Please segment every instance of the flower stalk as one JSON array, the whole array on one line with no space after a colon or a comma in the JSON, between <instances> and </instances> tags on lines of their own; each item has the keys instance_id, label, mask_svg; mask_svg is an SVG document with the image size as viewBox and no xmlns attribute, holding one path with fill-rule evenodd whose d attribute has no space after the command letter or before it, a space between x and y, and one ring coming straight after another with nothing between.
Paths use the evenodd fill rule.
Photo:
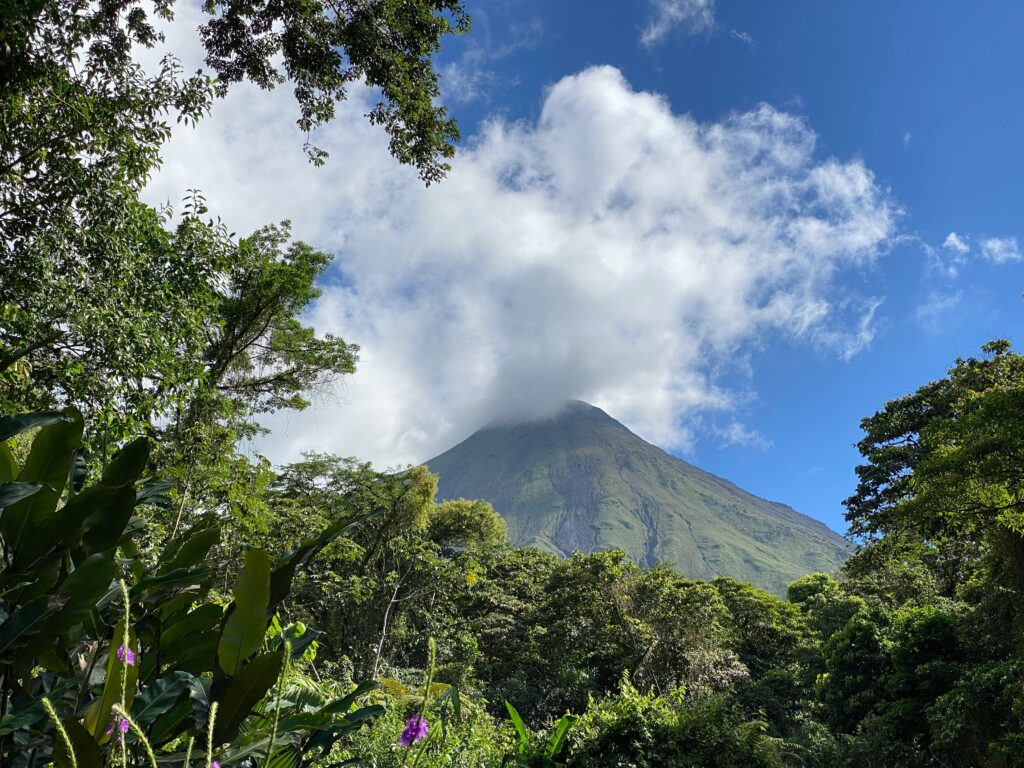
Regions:
<instances>
[{"instance_id":1,"label":"flower stalk","mask_svg":"<svg viewBox=\"0 0 1024 768\"><path fill-rule=\"evenodd\" d=\"M72 743L68 734L49 699L44 697L41 701L42 706L52 720L59 736L69 756L71 768L77 768L77 760Z\"/></svg>"}]
</instances>

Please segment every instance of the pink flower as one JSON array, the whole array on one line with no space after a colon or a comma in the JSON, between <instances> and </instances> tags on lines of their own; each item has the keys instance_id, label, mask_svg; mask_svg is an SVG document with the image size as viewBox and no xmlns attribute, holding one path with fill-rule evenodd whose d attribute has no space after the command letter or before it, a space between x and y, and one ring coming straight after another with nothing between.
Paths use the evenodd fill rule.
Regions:
<instances>
[{"instance_id":1,"label":"pink flower","mask_svg":"<svg viewBox=\"0 0 1024 768\"><path fill-rule=\"evenodd\" d=\"M116 653L118 660L127 666L134 666L136 659L136 653L130 648L123 645L118 648Z\"/></svg>"},{"instance_id":2,"label":"pink flower","mask_svg":"<svg viewBox=\"0 0 1024 768\"><path fill-rule=\"evenodd\" d=\"M428 732L428 725L426 719L419 715L415 715L408 720L405 728L398 741L398 745L408 747L414 743L426 737Z\"/></svg>"},{"instance_id":3,"label":"pink flower","mask_svg":"<svg viewBox=\"0 0 1024 768\"><path fill-rule=\"evenodd\" d=\"M220 764L216 761L212 761L211 764L210 768L220 768Z\"/></svg>"}]
</instances>

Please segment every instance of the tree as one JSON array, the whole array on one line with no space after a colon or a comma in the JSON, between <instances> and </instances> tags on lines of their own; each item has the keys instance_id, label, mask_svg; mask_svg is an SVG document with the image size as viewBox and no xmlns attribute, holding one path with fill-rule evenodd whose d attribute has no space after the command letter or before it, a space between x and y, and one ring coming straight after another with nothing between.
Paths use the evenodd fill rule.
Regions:
<instances>
[{"instance_id":1,"label":"tree","mask_svg":"<svg viewBox=\"0 0 1024 768\"><path fill-rule=\"evenodd\" d=\"M889 617L883 613L862 612L853 617L842 630L832 636L823 646L825 672L819 682L820 693L825 706L826 717L830 725L839 733L854 733L861 720L870 715L885 693L878 682L891 672L890 644L883 631L888 624Z\"/></svg>"},{"instance_id":2,"label":"tree","mask_svg":"<svg viewBox=\"0 0 1024 768\"><path fill-rule=\"evenodd\" d=\"M684 578L666 565L637 572L630 586L629 611L646 633L641 655L628 666L632 684L642 691L653 691L665 696L680 689L695 697L724 691L749 674L735 650L730 628L734 620L715 585Z\"/></svg>"},{"instance_id":3,"label":"tree","mask_svg":"<svg viewBox=\"0 0 1024 768\"><path fill-rule=\"evenodd\" d=\"M216 91L222 95L233 84L247 79L266 89L291 81L300 112L298 124L307 133L335 117L335 104L345 99L353 83L361 83L379 93L379 102L367 117L391 135L390 149L399 161L415 165L426 183L442 178L459 132L443 106L434 103L440 91L432 59L445 35L469 31L469 19L459 0L314 1L295 4L270 3L265 0L209 0L203 5L210 18L198 31L207 53L206 62L216 76ZM209 78L179 78L173 59L167 59L162 77L147 82L132 58L134 46L151 47L163 39L157 25L173 17L174 0L156 1L151 12L138 0L104 0L88 5L68 0L38 0L4 4L5 33L0 52L0 98L16 97L8 104L27 110L30 104L15 98L71 85L74 96L87 96L103 107L95 119L133 115L141 104L152 113L185 108L180 114L195 118L208 103ZM1 141L21 169L37 168L45 141L23 144L36 150L25 154ZM70 158L79 154L86 131L69 131L76 123L58 118ZM165 86L149 99L123 99L145 95L145 83ZM141 152L151 152L157 135L142 134ZM142 78L118 94L116 84L127 76ZM313 159L321 160L325 153L309 145ZM21 111L9 116L13 125L24 121Z\"/></svg>"},{"instance_id":4,"label":"tree","mask_svg":"<svg viewBox=\"0 0 1024 768\"><path fill-rule=\"evenodd\" d=\"M861 597L852 594L831 575L822 573L812 573L794 581L787 587L787 601L798 606L808 618L811 625L824 641L832 635L842 629L857 612L867 605Z\"/></svg>"},{"instance_id":5,"label":"tree","mask_svg":"<svg viewBox=\"0 0 1024 768\"><path fill-rule=\"evenodd\" d=\"M1009 342L997 341L983 346L984 358L959 360L947 377L920 388L916 393L888 403L884 409L861 423L866 435L858 446L867 463L857 468L859 482L856 493L845 502L852 532L865 538L868 551L882 542L910 559L922 562L934 573L944 594L952 595L975 575L985 574L1009 590L1020 617L1024 617L1024 422L1024 357L1011 352Z\"/></svg>"},{"instance_id":6,"label":"tree","mask_svg":"<svg viewBox=\"0 0 1024 768\"><path fill-rule=\"evenodd\" d=\"M489 550L508 544L507 531L504 520L487 501L459 499L441 502L432 509L429 519L427 535L444 550L476 552Z\"/></svg>"},{"instance_id":7,"label":"tree","mask_svg":"<svg viewBox=\"0 0 1024 768\"><path fill-rule=\"evenodd\" d=\"M188 352L198 358L200 371L187 398L169 404L154 397L156 415L171 416L170 426L162 430L164 449L160 457L168 475L178 480L179 510L188 499L216 501L223 498L221 463L237 464L239 458L233 451L236 442L264 431L257 423L258 416L284 409L301 410L309 406L308 395L355 369L358 347L330 334L321 335L297 318L322 294L317 281L330 264L330 256L303 243L290 243L288 222L278 226L268 226L237 243L224 270L208 284L210 310L203 325L205 344Z\"/></svg>"},{"instance_id":8,"label":"tree","mask_svg":"<svg viewBox=\"0 0 1024 768\"><path fill-rule=\"evenodd\" d=\"M37 0L3 5L4 28L0 46L0 304L0 362L18 360L31 365L6 404L27 409L73 401L106 424L110 446L143 424L185 408L204 375L212 376L214 390L229 391L252 412L301 404L300 389L318 381L322 372L350 372L355 350L335 340L319 339L294 320L295 311L316 296L312 287L327 258L296 245L283 257L283 229L267 229L237 244L218 222L202 220L207 211L200 197L187 200L181 222L173 227L171 210L156 211L138 201L139 192L157 166L173 120L193 123L209 111L214 95L247 78L266 88L288 81L294 84L302 128L309 131L329 120L354 83L362 82L381 96L368 118L388 131L396 159L416 166L426 184L443 177L459 133L443 107L435 103L439 79L431 61L445 35L468 30L468 18L457 0L412 0L270 3L259 0L211 0L205 7L211 18L199 30L215 80L203 74L184 74L172 56L150 73L136 62L135 53L162 40L157 24L171 17L174 0L159 0L150 8L137 0ZM268 309L258 303L279 287L293 291ZM258 324L270 313L276 326L265 333ZM310 145L311 158L321 163L324 154ZM220 323L228 324L227 336L216 333Z\"/></svg>"}]
</instances>

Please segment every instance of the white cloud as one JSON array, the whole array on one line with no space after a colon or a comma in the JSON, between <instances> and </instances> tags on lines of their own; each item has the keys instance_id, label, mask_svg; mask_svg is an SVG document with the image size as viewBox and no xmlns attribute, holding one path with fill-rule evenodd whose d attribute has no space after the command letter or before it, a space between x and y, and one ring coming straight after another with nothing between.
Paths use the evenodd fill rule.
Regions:
<instances>
[{"instance_id":1,"label":"white cloud","mask_svg":"<svg viewBox=\"0 0 1024 768\"><path fill-rule=\"evenodd\" d=\"M491 65L495 62L505 59L519 51L532 49L539 45L544 33L543 22L535 18L524 24L513 24L509 31L510 37L504 45L493 44L489 34L474 31L461 56L455 61L449 62L441 68L440 84L442 95L446 101L465 103L487 98L491 91L506 84Z\"/></svg>"},{"instance_id":2,"label":"white cloud","mask_svg":"<svg viewBox=\"0 0 1024 768\"><path fill-rule=\"evenodd\" d=\"M967 237L960 235L952 230L947 236L943 243L943 247L958 254L964 255L970 252L970 248Z\"/></svg>"},{"instance_id":3,"label":"white cloud","mask_svg":"<svg viewBox=\"0 0 1024 768\"><path fill-rule=\"evenodd\" d=\"M274 433L259 448L276 461L292 459L302 450L328 450L391 465L428 459L496 416L544 415L573 397L595 402L643 436L666 447L687 445L693 436L686 426L697 414L730 409L738 396L718 384L717 373L772 337L816 344L846 358L871 341L877 303L836 288L846 270L862 268L890 245L898 212L861 161L818 158L814 134L803 120L765 105L709 124L676 113L657 95L634 91L615 68L596 66L551 86L537 122L492 121L458 154L450 178L428 189L386 153L386 137L363 120L368 104L360 94L315 140L332 153L326 168L314 169L305 162L290 92L236 88L196 130L177 129L148 193L151 200L179 199L188 187L202 188L212 209L240 234L280 218L292 218L297 236L337 254L324 296L308 317L321 331L336 333L363 346L359 370L333 394L305 412L280 414L269 421Z\"/></svg>"},{"instance_id":4,"label":"white cloud","mask_svg":"<svg viewBox=\"0 0 1024 768\"><path fill-rule=\"evenodd\" d=\"M929 275L938 275L948 280L955 280L969 261L968 255L971 249L969 236L950 231L941 246L937 246L916 235L901 235L899 239L904 242L916 244L923 250L927 258L927 271Z\"/></svg>"},{"instance_id":5,"label":"white cloud","mask_svg":"<svg viewBox=\"0 0 1024 768\"><path fill-rule=\"evenodd\" d=\"M903 136L903 142L905 147L909 147L910 141L911 143L912 135L908 129Z\"/></svg>"},{"instance_id":6,"label":"white cloud","mask_svg":"<svg viewBox=\"0 0 1024 768\"><path fill-rule=\"evenodd\" d=\"M963 295L961 290L954 293L945 293L937 291L930 293L927 297L916 309L916 319L927 330L938 331L953 314L962 301Z\"/></svg>"},{"instance_id":7,"label":"white cloud","mask_svg":"<svg viewBox=\"0 0 1024 768\"><path fill-rule=\"evenodd\" d=\"M828 310L835 316L841 318L841 322L836 326L818 328L809 336L818 345L835 350L843 361L848 362L868 348L873 341L878 331L876 314L884 301L875 297L866 297L859 299L847 298L833 302Z\"/></svg>"},{"instance_id":8,"label":"white cloud","mask_svg":"<svg viewBox=\"0 0 1024 768\"><path fill-rule=\"evenodd\" d=\"M724 427L717 427L713 430L721 444L726 447L734 445L755 448L759 450L766 450L770 448L772 443L756 430L748 427L737 421L733 421Z\"/></svg>"},{"instance_id":9,"label":"white cloud","mask_svg":"<svg viewBox=\"0 0 1024 768\"><path fill-rule=\"evenodd\" d=\"M998 238L994 237L983 239L980 242L982 255L996 263L1002 263L1021 260L1024 256L1021 252L1016 237L1004 237Z\"/></svg>"},{"instance_id":10,"label":"white cloud","mask_svg":"<svg viewBox=\"0 0 1024 768\"><path fill-rule=\"evenodd\" d=\"M641 32L640 41L643 46L652 47L658 44L673 30L681 27L692 33L700 33L714 28L714 0L649 0L652 7L652 16Z\"/></svg>"}]
</instances>

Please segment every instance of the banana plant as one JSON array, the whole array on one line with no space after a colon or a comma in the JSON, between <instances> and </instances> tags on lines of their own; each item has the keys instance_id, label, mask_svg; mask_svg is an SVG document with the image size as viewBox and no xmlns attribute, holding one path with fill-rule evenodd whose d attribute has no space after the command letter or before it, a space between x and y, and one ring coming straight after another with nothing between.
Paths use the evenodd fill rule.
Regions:
<instances>
[{"instance_id":1,"label":"banana plant","mask_svg":"<svg viewBox=\"0 0 1024 768\"><path fill-rule=\"evenodd\" d=\"M0 418L0 765L25 768L53 763L59 768L100 768L105 765L164 767L252 765L295 768L329 752L335 742L381 713L382 707L358 705L374 684L364 684L332 701L290 700L282 694L291 664L307 652L313 630L282 632L275 616L295 576L325 546L367 517L339 521L274 562L263 550L247 551L227 605L211 599L212 578L203 561L220 536L216 528L191 529L167 544L152 567L143 562L136 542L147 528L146 506L165 502L168 483L145 475L150 445L144 437L122 446L95 480L88 484L81 446L83 419L78 410L70 409ZM24 461L18 464L12 442L30 430L37 430Z\"/></svg>"},{"instance_id":2,"label":"banana plant","mask_svg":"<svg viewBox=\"0 0 1024 768\"><path fill-rule=\"evenodd\" d=\"M565 746L567 734L576 721L576 717L567 713L554 724L552 732L546 739L536 737L526 726L516 709L507 700L505 703L510 719L517 735L517 742L513 752L505 755L502 762L502 768L509 766L537 768L547 768L558 764L558 758Z\"/></svg>"}]
</instances>

